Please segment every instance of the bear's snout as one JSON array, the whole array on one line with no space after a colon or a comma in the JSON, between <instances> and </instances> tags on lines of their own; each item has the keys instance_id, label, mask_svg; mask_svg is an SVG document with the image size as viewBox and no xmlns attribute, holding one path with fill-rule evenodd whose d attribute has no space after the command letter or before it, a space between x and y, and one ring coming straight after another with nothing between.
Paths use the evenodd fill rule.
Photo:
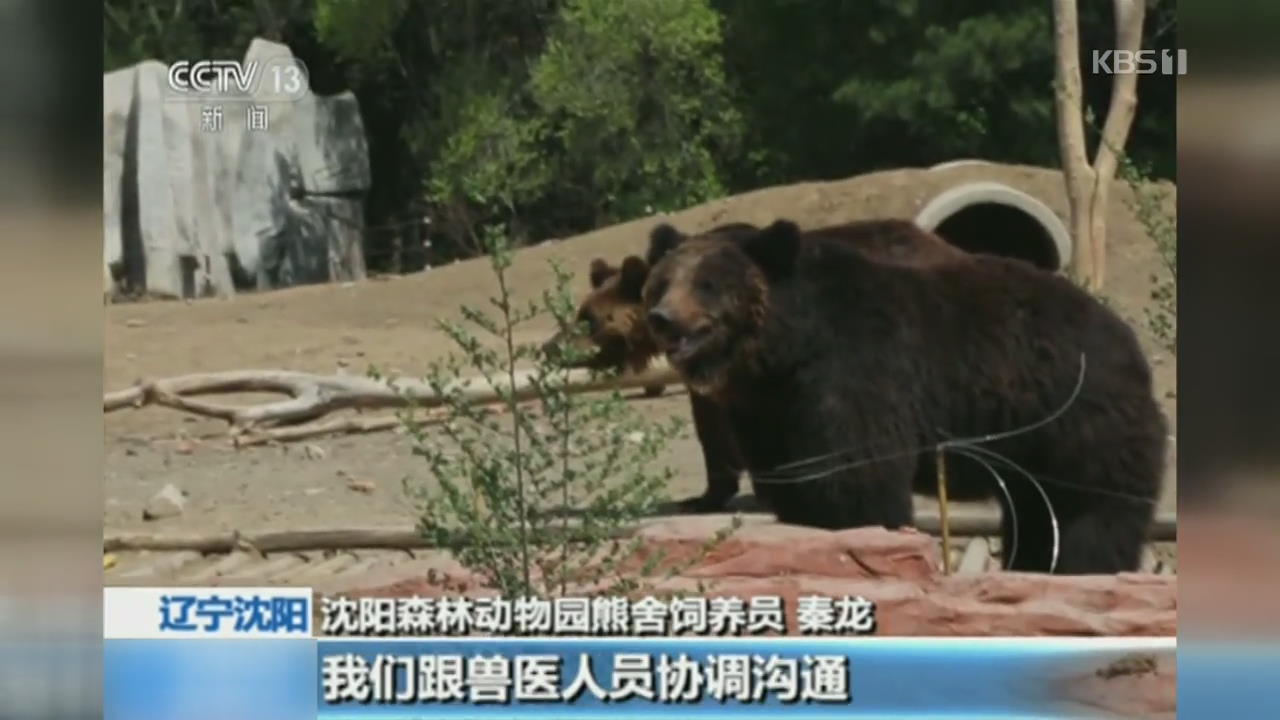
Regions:
<instances>
[{"instance_id":1,"label":"bear's snout","mask_svg":"<svg viewBox=\"0 0 1280 720\"><path fill-rule=\"evenodd\" d=\"M678 328L672 319L668 310L662 306L658 306L649 311L646 318L651 330L655 336L662 340L669 341L678 340L679 336Z\"/></svg>"}]
</instances>

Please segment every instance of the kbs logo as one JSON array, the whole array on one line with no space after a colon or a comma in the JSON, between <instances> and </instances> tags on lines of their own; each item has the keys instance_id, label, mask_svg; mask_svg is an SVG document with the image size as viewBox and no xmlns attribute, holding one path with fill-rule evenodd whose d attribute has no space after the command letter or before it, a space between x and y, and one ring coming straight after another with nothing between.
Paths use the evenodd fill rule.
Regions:
<instances>
[{"instance_id":1,"label":"kbs logo","mask_svg":"<svg viewBox=\"0 0 1280 720\"><path fill-rule=\"evenodd\" d=\"M1118 50L1092 51L1092 74L1143 74L1184 75L1187 71L1187 58L1185 48L1174 51L1167 49L1161 51L1151 50L1140 50L1136 51Z\"/></svg>"},{"instance_id":2,"label":"kbs logo","mask_svg":"<svg viewBox=\"0 0 1280 720\"><path fill-rule=\"evenodd\" d=\"M309 91L308 75L305 66L300 60L290 57L282 57L262 62L254 61L244 63L234 60L217 60L179 61L169 66L167 76L171 97L204 101L245 99L251 97L260 100L297 100Z\"/></svg>"}]
</instances>

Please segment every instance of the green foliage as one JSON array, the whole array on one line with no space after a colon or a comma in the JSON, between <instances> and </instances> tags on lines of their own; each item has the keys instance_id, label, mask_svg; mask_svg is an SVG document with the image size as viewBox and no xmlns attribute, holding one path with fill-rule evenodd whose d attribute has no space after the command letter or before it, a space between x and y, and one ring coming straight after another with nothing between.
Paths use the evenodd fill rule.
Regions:
<instances>
[{"instance_id":1,"label":"green foliage","mask_svg":"<svg viewBox=\"0 0 1280 720\"><path fill-rule=\"evenodd\" d=\"M254 6L253 0L231 0L221 3L204 0L172 0L165 2L150 0L109 0L103 5L104 69L110 71L149 59L171 62L184 59L215 58L241 58L254 35L265 33L268 20L275 21L275 16L268 18ZM287 13L296 11L297 2L278 3L282 19L287 19Z\"/></svg>"},{"instance_id":2,"label":"green foliage","mask_svg":"<svg viewBox=\"0 0 1280 720\"><path fill-rule=\"evenodd\" d=\"M517 304L507 280L512 254L505 232L490 230L480 236L498 284L489 311L463 307L463 322L440 322L440 328L459 349L445 361L433 363L426 381L444 401L444 421L427 427L410 411L402 419L414 440L414 452L425 458L434 482L406 479L406 491L420 508L422 532L439 545L450 549L465 566L479 572L505 595L562 595L568 587L614 582L614 591L632 587L617 564L639 552L638 540L625 538L625 526L654 510L672 473L651 468L664 445L681 430L679 419L652 423L636 413L617 391L597 396L569 393L569 370L549 361L536 345L517 342L517 330L549 312L563 328L573 328L575 305L568 291L570 275L555 266L557 284L536 302ZM481 405L467 395L469 373L498 391L500 413ZM532 397L523 397L513 390L525 364Z\"/></svg>"},{"instance_id":3,"label":"green foliage","mask_svg":"<svg viewBox=\"0 0 1280 720\"><path fill-rule=\"evenodd\" d=\"M719 53L719 17L703 0L643 0L621 3L608 0L568 0L546 24L546 41L526 58L528 70L506 53L464 51L443 74L436 94L439 113L415 129L415 145L430 154L427 195L453 245L474 246L475 228L493 222L514 223L523 235L543 236L584 229L660 210L679 209L725 193L716 158L736 150L741 122L732 105Z\"/></svg>"},{"instance_id":4,"label":"green foliage","mask_svg":"<svg viewBox=\"0 0 1280 720\"><path fill-rule=\"evenodd\" d=\"M963 157L1049 166L1058 165L1052 90L1054 51L1051 5L1017 0L991 0L980 4L933 0L715 0L725 19L725 56L752 150L736 162L730 187L842 177L883 168L926 165ZM1144 75L1130 149L1163 178L1173 175L1175 77ZM1115 43L1110 4L1080 3L1081 48L1106 48ZM1170 2L1149 9L1143 46L1159 50L1175 46L1176 15ZM1110 77L1088 74L1083 78L1087 103L1104 108L1109 99Z\"/></svg>"},{"instance_id":5,"label":"green foliage","mask_svg":"<svg viewBox=\"0 0 1280 720\"><path fill-rule=\"evenodd\" d=\"M622 3L611 0L567 0L531 73L532 96L557 143L556 152L561 177L581 188L601 221L623 219L658 210L674 210L724 194L715 158L736 149L741 121L729 100L726 78L719 54L721 38L719 16L704 0L638 0Z\"/></svg>"},{"instance_id":6,"label":"green foliage","mask_svg":"<svg viewBox=\"0 0 1280 720\"><path fill-rule=\"evenodd\" d=\"M1038 145L1037 161L1052 160L1052 147L1037 136L1053 119L1052 96L1029 78L1052 73L1052 19L1044 6L1027 4L953 19L945 17L953 13L937 12L928 23L899 28L882 26L872 29L871 44L882 62L862 67L834 92L834 99L848 107L858 125L898 125L943 156L975 155L974 148L992 147L996 142L1023 152ZM885 72L884 60L901 60L896 73Z\"/></svg>"},{"instance_id":7,"label":"green foliage","mask_svg":"<svg viewBox=\"0 0 1280 720\"><path fill-rule=\"evenodd\" d=\"M1149 173L1140 169L1126 156L1121 155L1117 174L1131 189L1132 197L1127 203L1155 246L1162 267L1150 276L1152 286L1151 303L1144 311L1149 329L1165 349L1176 356L1177 347L1177 225L1174 204L1167 186L1151 181Z\"/></svg>"},{"instance_id":8,"label":"green foliage","mask_svg":"<svg viewBox=\"0 0 1280 720\"><path fill-rule=\"evenodd\" d=\"M715 197L775 184L844 177L883 168L924 165L964 157L1056 167L1059 156L1054 129L1052 11L1048 3L994 0L980 4L930 0L528 0L513 3L460 0L107 0L104 5L104 60L108 70L148 59L240 58L255 35L287 43L309 67L313 87L324 94L350 88L358 97L369 143L373 183L365 209L371 230L366 249L371 269L410 269L479 253L480 227L506 223L516 244L569 235L655 211L677 210ZM1141 78L1137 113L1127 150L1156 177L1173 177L1176 77L1154 75ZM1081 48L1110 48L1115 33L1109 3L1080 3ZM1176 48L1177 13L1172 2L1149 2L1143 46L1157 51ZM1084 73L1085 104L1100 114L1109 101L1111 77ZM429 217L431 251L424 251L417 221Z\"/></svg>"},{"instance_id":9,"label":"green foliage","mask_svg":"<svg viewBox=\"0 0 1280 720\"><path fill-rule=\"evenodd\" d=\"M389 38L405 13L407 0L315 0L314 17L313 21L318 39L332 48L341 56L351 60L374 61L385 61L394 57L394 49L390 46Z\"/></svg>"},{"instance_id":10,"label":"green foliage","mask_svg":"<svg viewBox=\"0 0 1280 720\"><path fill-rule=\"evenodd\" d=\"M488 87L468 84L448 95L456 100L447 123L453 129L435 148L421 148L428 153L433 153L432 173L427 183L427 196L434 203L445 230L468 255L483 252L475 228L489 218L518 219L524 205L538 201L555 180L546 157L538 148L542 130L539 120L520 117L515 108L515 94L508 86L496 81Z\"/></svg>"}]
</instances>

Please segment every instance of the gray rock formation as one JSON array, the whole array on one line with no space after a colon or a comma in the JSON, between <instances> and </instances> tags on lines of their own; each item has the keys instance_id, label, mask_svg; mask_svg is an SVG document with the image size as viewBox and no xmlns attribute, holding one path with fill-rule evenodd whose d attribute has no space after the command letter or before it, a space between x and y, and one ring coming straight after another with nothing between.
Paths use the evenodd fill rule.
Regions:
<instances>
[{"instance_id":1,"label":"gray rock formation","mask_svg":"<svg viewBox=\"0 0 1280 720\"><path fill-rule=\"evenodd\" d=\"M144 282L148 292L184 298L180 257L191 254L185 229L181 228L169 166L171 162L182 167L171 175L179 177L184 173L190 176L189 157L170 157L166 135L182 132L173 113L166 110L163 95L167 80L166 66L158 61L145 61L137 66L138 80L131 120L136 126L136 141L130 149L135 155L135 176L123 180L134 183L137 202L137 228L124 227L124 234L137 233L142 254Z\"/></svg>"},{"instance_id":2,"label":"gray rock formation","mask_svg":"<svg viewBox=\"0 0 1280 720\"><path fill-rule=\"evenodd\" d=\"M180 183L174 183L189 204L184 210L188 223L189 241L195 262L187 281L191 286L184 289L184 296L227 296L235 293L228 262L230 238L220 225L218 217L219 208L215 190L218 183L216 168L221 164L222 147L218 134L201 132L201 106L194 103L168 103L172 107L184 114L184 132L174 138L176 144L187 145L192 162L189 175ZM175 148L175 155L186 155L182 148ZM224 132L227 124L224 117Z\"/></svg>"},{"instance_id":3,"label":"gray rock formation","mask_svg":"<svg viewBox=\"0 0 1280 720\"><path fill-rule=\"evenodd\" d=\"M122 179L124 175L125 147L137 75L136 68L127 68L103 75L103 184L104 246L103 251L105 292L110 293L114 288L111 278L114 272L123 269L124 255L122 232Z\"/></svg>"},{"instance_id":4,"label":"gray rock formation","mask_svg":"<svg viewBox=\"0 0 1280 720\"><path fill-rule=\"evenodd\" d=\"M167 66L152 60L104 76L104 282L112 272L131 291L174 297L229 296L239 287L264 289L298 284L363 279L363 198L371 183L366 140L356 98L348 92L331 97L316 97L304 91L286 97L279 92L276 69L298 67L289 47L256 38L246 53L245 63L258 62L258 84L247 96L202 99L182 96L168 89ZM267 129L249 128L249 108L266 108ZM220 128L210 132L204 111L220 107Z\"/></svg>"},{"instance_id":5,"label":"gray rock formation","mask_svg":"<svg viewBox=\"0 0 1280 720\"><path fill-rule=\"evenodd\" d=\"M296 140L294 160L299 170L303 187L308 194L340 195L357 194L371 185L370 172L365 134L356 97L349 91L334 96L322 97L309 96L298 102L298 108L293 117L293 136Z\"/></svg>"}]
</instances>

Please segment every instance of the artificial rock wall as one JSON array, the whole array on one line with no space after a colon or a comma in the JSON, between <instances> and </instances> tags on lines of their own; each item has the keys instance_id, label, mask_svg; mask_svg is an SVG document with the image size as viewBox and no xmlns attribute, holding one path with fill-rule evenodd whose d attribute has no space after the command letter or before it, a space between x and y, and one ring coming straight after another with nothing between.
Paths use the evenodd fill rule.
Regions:
<instances>
[{"instance_id":1,"label":"artificial rock wall","mask_svg":"<svg viewBox=\"0 0 1280 720\"><path fill-rule=\"evenodd\" d=\"M268 110L267 129L248 129L245 111L259 99L254 93L234 101L177 101L167 93L167 65L151 60L104 75L104 280L108 294L122 291L172 297L231 296L235 291L364 278L363 198L371 183L366 138L356 98L350 92L324 97L309 94L292 101L261 102ZM245 55L245 62L257 60L262 66L293 55L287 46L255 38ZM202 127L202 107L221 106L221 128L215 132Z\"/></svg>"}]
</instances>

